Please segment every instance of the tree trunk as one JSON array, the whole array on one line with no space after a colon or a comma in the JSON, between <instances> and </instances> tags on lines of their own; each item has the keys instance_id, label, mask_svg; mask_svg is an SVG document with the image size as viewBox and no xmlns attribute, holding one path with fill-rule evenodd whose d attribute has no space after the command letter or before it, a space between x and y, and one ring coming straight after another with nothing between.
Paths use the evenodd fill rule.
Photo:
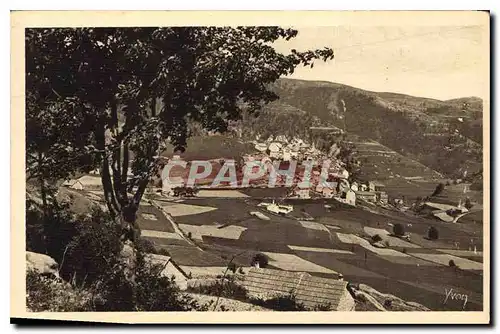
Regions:
<instances>
[{"instance_id":1,"label":"tree trunk","mask_svg":"<svg viewBox=\"0 0 500 334\"><path fill-rule=\"evenodd\" d=\"M40 185L40 189L42 201L42 207L43 215L44 221L48 215L47 212L47 190L45 185L45 181L42 176L39 177Z\"/></svg>"}]
</instances>

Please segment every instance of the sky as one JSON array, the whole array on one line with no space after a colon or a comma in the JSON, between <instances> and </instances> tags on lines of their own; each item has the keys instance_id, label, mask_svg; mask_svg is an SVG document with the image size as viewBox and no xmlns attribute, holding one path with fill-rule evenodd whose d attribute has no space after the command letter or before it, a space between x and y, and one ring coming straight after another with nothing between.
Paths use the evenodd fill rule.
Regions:
<instances>
[{"instance_id":1,"label":"sky","mask_svg":"<svg viewBox=\"0 0 500 334\"><path fill-rule=\"evenodd\" d=\"M335 58L327 63L317 61L312 69L308 67L301 67L290 77L295 79L330 81L378 92L394 92L443 100L460 97L475 96L487 99L486 93L489 79L484 67L488 65L488 54L485 54L485 43L489 43L484 33L485 26L431 26L427 25L399 26L351 26L343 25L328 27L295 27L299 32L297 37L287 42L281 41L275 44L276 50L286 54L292 49L303 50L320 48L327 46L334 50Z\"/></svg>"}]
</instances>

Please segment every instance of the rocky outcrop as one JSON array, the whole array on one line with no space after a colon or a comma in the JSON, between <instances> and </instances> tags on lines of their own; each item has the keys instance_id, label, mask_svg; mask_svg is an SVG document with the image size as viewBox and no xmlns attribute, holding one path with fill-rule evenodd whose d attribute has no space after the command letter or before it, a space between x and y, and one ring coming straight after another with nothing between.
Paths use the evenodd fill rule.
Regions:
<instances>
[{"instance_id":1,"label":"rocky outcrop","mask_svg":"<svg viewBox=\"0 0 500 334\"><path fill-rule=\"evenodd\" d=\"M194 293L186 293L186 295L192 298L198 302L202 307L202 311L254 311L272 311L272 310L256 305L237 300L221 297L212 296Z\"/></svg>"},{"instance_id":2,"label":"rocky outcrop","mask_svg":"<svg viewBox=\"0 0 500 334\"><path fill-rule=\"evenodd\" d=\"M363 310L378 311L431 311L428 308L420 304L413 302L408 302L400 298L390 294L384 294L364 284L360 284L354 291L355 298Z\"/></svg>"},{"instance_id":3,"label":"rocky outcrop","mask_svg":"<svg viewBox=\"0 0 500 334\"><path fill-rule=\"evenodd\" d=\"M430 309L422 305L415 302L408 302L400 298L390 294L385 294L380 292L365 284L361 284L357 285L349 285L349 289L351 293L356 301L356 311L430 311Z\"/></svg>"},{"instance_id":4,"label":"rocky outcrop","mask_svg":"<svg viewBox=\"0 0 500 334\"><path fill-rule=\"evenodd\" d=\"M28 251L26 253L26 260L27 270L32 270L38 273L38 274L46 276L59 277L59 267L56 261L51 257L47 255Z\"/></svg>"}]
</instances>

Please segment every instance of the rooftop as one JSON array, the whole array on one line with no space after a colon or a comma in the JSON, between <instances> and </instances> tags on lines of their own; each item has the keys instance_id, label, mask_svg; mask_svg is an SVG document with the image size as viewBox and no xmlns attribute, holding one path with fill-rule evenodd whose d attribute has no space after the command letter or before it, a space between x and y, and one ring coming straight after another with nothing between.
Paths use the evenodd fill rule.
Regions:
<instances>
[{"instance_id":1,"label":"rooftop","mask_svg":"<svg viewBox=\"0 0 500 334\"><path fill-rule=\"evenodd\" d=\"M347 282L336 279L316 277L304 272L293 272L263 268L252 268L245 277L243 283L249 294L258 298L269 298L278 295L287 295L291 293L295 295L297 302L304 304L307 308L312 308L317 305L323 305L330 304L331 310L347 310L351 307L349 302L351 297L347 289Z\"/></svg>"}]
</instances>

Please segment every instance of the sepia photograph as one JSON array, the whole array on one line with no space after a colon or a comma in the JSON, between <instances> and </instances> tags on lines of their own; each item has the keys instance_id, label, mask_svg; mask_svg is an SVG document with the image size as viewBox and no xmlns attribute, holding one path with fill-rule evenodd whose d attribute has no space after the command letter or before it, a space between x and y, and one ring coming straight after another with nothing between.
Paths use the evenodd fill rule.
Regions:
<instances>
[{"instance_id":1,"label":"sepia photograph","mask_svg":"<svg viewBox=\"0 0 500 334\"><path fill-rule=\"evenodd\" d=\"M12 120L11 318L61 319L124 323L368 323L490 323L490 17L488 11L344 12L44 12L12 12Z\"/></svg>"}]
</instances>

